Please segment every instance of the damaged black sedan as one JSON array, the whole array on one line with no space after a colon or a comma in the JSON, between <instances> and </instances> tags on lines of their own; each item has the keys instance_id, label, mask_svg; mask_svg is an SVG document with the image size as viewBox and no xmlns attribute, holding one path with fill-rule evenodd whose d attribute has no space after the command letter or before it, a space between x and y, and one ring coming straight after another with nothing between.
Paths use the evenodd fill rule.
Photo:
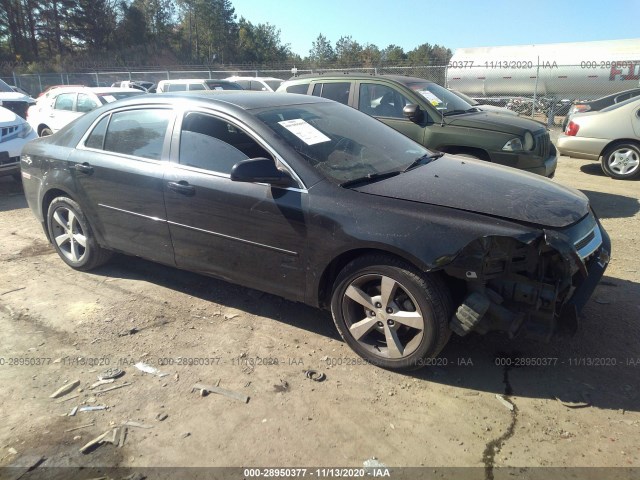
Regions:
<instances>
[{"instance_id":1,"label":"damaged black sedan","mask_svg":"<svg viewBox=\"0 0 640 480\"><path fill-rule=\"evenodd\" d=\"M330 310L341 336L360 356L374 364L392 369L413 368L439 353L451 335L500 330L511 336L525 335L543 338L576 329L578 315L608 265L610 241L583 194L535 175L472 159L432 152L376 120L344 105L308 95L245 93L144 96L109 104L84 116L55 134L27 144L20 160L27 201L62 260L74 269L89 270L104 264L114 251L209 275Z\"/></svg>"}]
</instances>

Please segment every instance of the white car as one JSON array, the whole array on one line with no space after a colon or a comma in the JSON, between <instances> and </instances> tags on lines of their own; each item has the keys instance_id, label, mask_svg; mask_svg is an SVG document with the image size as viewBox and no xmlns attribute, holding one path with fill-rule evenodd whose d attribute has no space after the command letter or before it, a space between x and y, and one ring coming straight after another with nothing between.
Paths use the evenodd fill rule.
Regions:
<instances>
[{"instance_id":1,"label":"white car","mask_svg":"<svg viewBox=\"0 0 640 480\"><path fill-rule=\"evenodd\" d=\"M0 176L11 175L18 181L20 181L20 156L23 146L29 141L37 137L37 135L31 126L23 119L8 109L0 107Z\"/></svg>"},{"instance_id":2,"label":"white car","mask_svg":"<svg viewBox=\"0 0 640 480\"><path fill-rule=\"evenodd\" d=\"M238 76L232 76L225 79L226 80L238 83L244 90L267 91L275 92L277 89L285 80L273 77L260 77Z\"/></svg>"},{"instance_id":3,"label":"white car","mask_svg":"<svg viewBox=\"0 0 640 480\"><path fill-rule=\"evenodd\" d=\"M31 97L15 91L8 84L1 80L0 81L0 106L1 106L15 113L21 117L26 119L26 113L29 106L34 104L35 100Z\"/></svg>"},{"instance_id":4,"label":"white car","mask_svg":"<svg viewBox=\"0 0 640 480\"><path fill-rule=\"evenodd\" d=\"M142 91L126 88L92 87L60 87L51 91L47 97L38 100L37 104L29 108L27 118L29 123L41 137L53 134L77 118L103 105L114 101L132 96L144 94Z\"/></svg>"}]
</instances>

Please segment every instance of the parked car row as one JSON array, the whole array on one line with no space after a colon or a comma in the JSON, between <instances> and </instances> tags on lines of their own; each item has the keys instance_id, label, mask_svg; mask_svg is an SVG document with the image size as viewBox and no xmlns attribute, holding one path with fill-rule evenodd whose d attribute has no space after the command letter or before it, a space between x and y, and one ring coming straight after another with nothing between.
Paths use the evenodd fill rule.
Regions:
<instances>
[{"instance_id":1,"label":"parked car row","mask_svg":"<svg viewBox=\"0 0 640 480\"><path fill-rule=\"evenodd\" d=\"M608 236L582 193L506 166L424 148L432 139L451 148L446 132L464 129L470 138L491 136L500 148L484 147L500 161L515 157L518 167L527 159L544 162L548 134L531 120L479 111L445 89L420 79L355 76L338 78L303 78L284 83L280 89L294 88L311 95L233 91L215 94L203 91L134 96L93 109L55 134L28 142L21 156L23 184L28 204L62 260L73 269L91 270L105 263L115 251L206 274L331 311L336 326L346 343L365 360L385 368L402 369L424 366L443 349L450 336L501 331L511 336L545 338L576 329L578 316L607 267L611 250Z\"/></svg>"}]
</instances>

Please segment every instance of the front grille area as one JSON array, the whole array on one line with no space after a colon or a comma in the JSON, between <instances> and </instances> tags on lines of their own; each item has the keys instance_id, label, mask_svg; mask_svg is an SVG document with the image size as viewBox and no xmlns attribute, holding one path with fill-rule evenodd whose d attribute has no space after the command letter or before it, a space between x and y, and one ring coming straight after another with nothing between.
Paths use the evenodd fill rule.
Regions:
<instances>
[{"instance_id":1,"label":"front grille area","mask_svg":"<svg viewBox=\"0 0 640 480\"><path fill-rule=\"evenodd\" d=\"M602 243L602 236L600 230L600 228L596 225L594 229L587 235L574 243L574 245L581 259L584 261L598 249Z\"/></svg>"},{"instance_id":2,"label":"front grille area","mask_svg":"<svg viewBox=\"0 0 640 480\"><path fill-rule=\"evenodd\" d=\"M0 166L2 166L14 164L18 163L20 159L20 156L17 156L13 157L6 157L4 158L0 157Z\"/></svg>"},{"instance_id":3,"label":"front grille area","mask_svg":"<svg viewBox=\"0 0 640 480\"><path fill-rule=\"evenodd\" d=\"M579 251L590 243L595 237L595 230L592 230L589 234L582 239L575 243L575 249Z\"/></svg>"},{"instance_id":4,"label":"front grille area","mask_svg":"<svg viewBox=\"0 0 640 480\"><path fill-rule=\"evenodd\" d=\"M2 100L2 107L7 109L11 111L26 120L28 105L28 103L24 101L20 101Z\"/></svg>"},{"instance_id":5,"label":"front grille area","mask_svg":"<svg viewBox=\"0 0 640 480\"><path fill-rule=\"evenodd\" d=\"M545 159L549 157L550 149L550 138L549 133L545 131L535 137L536 146L538 155L542 158Z\"/></svg>"},{"instance_id":6,"label":"front grille area","mask_svg":"<svg viewBox=\"0 0 640 480\"><path fill-rule=\"evenodd\" d=\"M0 143L10 140L16 136L18 134L20 127L19 125L14 125L12 126L4 127L0 128Z\"/></svg>"}]
</instances>

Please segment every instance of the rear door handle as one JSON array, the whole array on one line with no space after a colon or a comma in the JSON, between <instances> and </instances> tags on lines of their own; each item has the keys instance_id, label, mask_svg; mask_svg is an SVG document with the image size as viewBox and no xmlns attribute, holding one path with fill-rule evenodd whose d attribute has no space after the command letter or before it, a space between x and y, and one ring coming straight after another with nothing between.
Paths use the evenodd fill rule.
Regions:
<instances>
[{"instance_id":1,"label":"rear door handle","mask_svg":"<svg viewBox=\"0 0 640 480\"><path fill-rule=\"evenodd\" d=\"M94 170L94 169L89 163L85 162L81 164L75 164L74 167L76 171L87 174L92 174Z\"/></svg>"},{"instance_id":2,"label":"rear door handle","mask_svg":"<svg viewBox=\"0 0 640 480\"><path fill-rule=\"evenodd\" d=\"M195 187L183 180L178 182L168 182L167 185L169 189L173 191L184 195L191 196L195 195Z\"/></svg>"}]
</instances>

